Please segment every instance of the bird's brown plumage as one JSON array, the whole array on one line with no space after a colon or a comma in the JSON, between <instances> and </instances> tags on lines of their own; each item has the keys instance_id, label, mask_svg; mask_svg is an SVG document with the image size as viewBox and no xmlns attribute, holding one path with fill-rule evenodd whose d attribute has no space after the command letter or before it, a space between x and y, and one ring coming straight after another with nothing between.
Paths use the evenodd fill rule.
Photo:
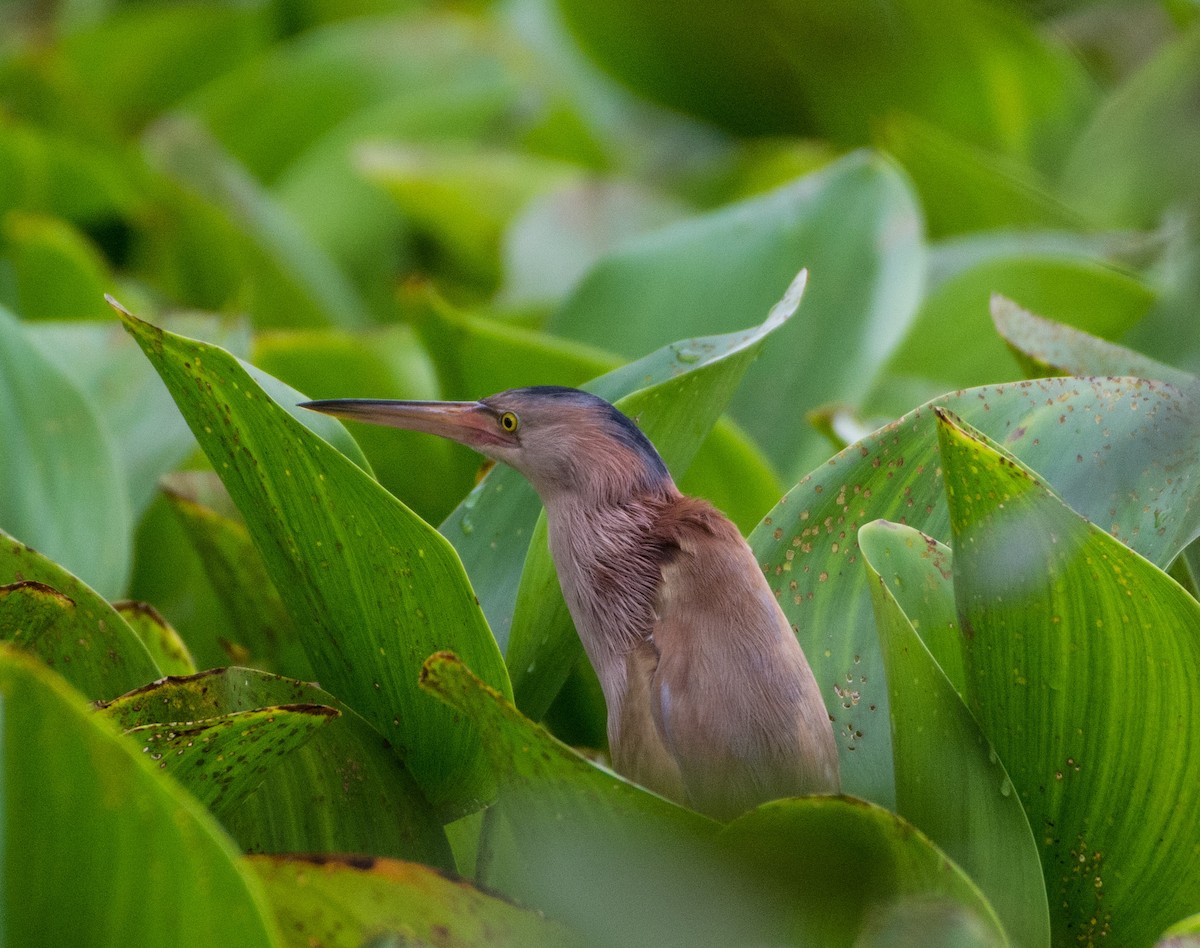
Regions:
<instances>
[{"instance_id":1,"label":"bird's brown plumage","mask_svg":"<svg viewBox=\"0 0 1200 948\"><path fill-rule=\"evenodd\" d=\"M838 758L829 718L812 671L754 556L735 526L710 503L681 495L654 448L634 424L601 399L572 389L538 388L507 391L475 403L423 403L344 400L309 404L318 410L452 437L520 470L538 491L547 511L550 547L564 597L607 700L610 749L615 770L651 789L719 818L728 818L774 797L839 791Z\"/></svg>"}]
</instances>

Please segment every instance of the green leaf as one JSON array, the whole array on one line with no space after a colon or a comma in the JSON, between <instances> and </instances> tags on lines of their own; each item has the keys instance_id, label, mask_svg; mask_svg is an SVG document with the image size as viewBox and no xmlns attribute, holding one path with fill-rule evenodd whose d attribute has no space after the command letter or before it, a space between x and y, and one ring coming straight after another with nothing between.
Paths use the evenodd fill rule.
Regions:
<instances>
[{"instance_id":1,"label":"green leaf","mask_svg":"<svg viewBox=\"0 0 1200 948\"><path fill-rule=\"evenodd\" d=\"M431 238L445 254L455 272L489 287L498 284L501 275L499 261L502 235L511 221L533 198L570 183L580 175L577 166L516 151L465 149L460 145L373 144L362 148L357 155L357 166L364 177L384 190L412 225Z\"/></svg>"},{"instance_id":2,"label":"green leaf","mask_svg":"<svg viewBox=\"0 0 1200 948\"><path fill-rule=\"evenodd\" d=\"M2 746L5 867L3 891L6 937L14 944L87 944L105 946L141 944L270 946L276 944L275 928L258 882L240 863L227 837L197 802L170 781L162 778L153 763L110 726L89 712L79 696L36 661L0 645L0 694Z\"/></svg>"},{"instance_id":3,"label":"green leaf","mask_svg":"<svg viewBox=\"0 0 1200 948\"><path fill-rule=\"evenodd\" d=\"M316 730L338 715L337 710L321 705L293 705L256 709L185 722L141 725L125 731L159 767L172 775L218 817L238 807L247 795L256 789L269 769L312 738Z\"/></svg>"},{"instance_id":4,"label":"green leaf","mask_svg":"<svg viewBox=\"0 0 1200 948\"><path fill-rule=\"evenodd\" d=\"M1069 326L1039 317L997 293L991 300L991 314L997 333L1002 337L1030 377L1054 375L1130 376L1165 381L1181 387L1196 383L1196 377L1131 350Z\"/></svg>"},{"instance_id":5,"label":"green leaf","mask_svg":"<svg viewBox=\"0 0 1200 948\"><path fill-rule=\"evenodd\" d=\"M197 669L186 644L175 630L155 608L146 603L126 600L112 605L138 637L163 675L174 676L194 674Z\"/></svg>"},{"instance_id":6,"label":"green leaf","mask_svg":"<svg viewBox=\"0 0 1200 948\"><path fill-rule=\"evenodd\" d=\"M1045 40L1014 10L971 0L897 0L883 8L868 4L830 6L811 0L782 6L758 0L733 7L705 0L662 7L624 1L597 5L577 0L560 0L560 6L577 36L602 65L641 92L669 106L690 112L743 134L805 133L850 146L868 141L873 123L886 114L910 113L965 140L1007 152L1030 155L1049 147L1086 101L1087 81L1073 57ZM946 42L947 24L953 24L955 41Z\"/></svg>"},{"instance_id":7,"label":"green leaf","mask_svg":"<svg viewBox=\"0 0 1200 948\"><path fill-rule=\"evenodd\" d=\"M25 319L105 319L108 314L103 302L103 295L112 288L107 265L98 249L81 233L64 220L22 211L11 211L3 217L0 232L0 253L6 264L13 287L8 303Z\"/></svg>"},{"instance_id":8,"label":"green leaf","mask_svg":"<svg viewBox=\"0 0 1200 948\"><path fill-rule=\"evenodd\" d=\"M1084 218L1054 195L1050 185L1032 167L1019 160L972 145L907 113L888 116L877 136L881 146L905 168L919 194L930 236L936 238L960 233L1009 227L1026 229L1036 227L1081 229Z\"/></svg>"},{"instance_id":9,"label":"green leaf","mask_svg":"<svg viewBox=\"0 0 1200 948\"><path fill-rule=\"evenodd\" d=\"M642 372L653 364L654 356L604 376L586 388L608 397L616 386L627 379L638 379L639 387L614 403L636 421L673 471L685 471L741 381L744 374L770 337L784 330L798 307L808 277L803 270L759 327L741 333L675 343L674 357L692 369L647 385ZM512 631L506 654L517 705L527 714L538 720L545 714L582 650L560 588L546 540L546 517L541 514L528 549L513 610Z\"/></svg>"},{"instance_id":10,"label":"green leaf","mask_svg":"<svg viewBox=\"0 0 1200 948\"><path fill-rule=\"evenodd\" d=\"M78 388L29 343L19 323L0 308L0 443L5 447L0 453L0 527L69 569L108 598L120 595L128 577L132 527L128 496L119 476L113 449L94 411Z\"/></svg>"},{"instance_id":11,"label":"green leaf","mask_svg":"<svg viewBox=\"0 0 1200 948\"><path fill-rule=\"evenodd\" d=\"M422 865L386 859L356 858L344 859L253 857L246 863L262 880L285 945L302 948L317 944L331 948L356 948L369 944L442 944L458 946L509 946L516 948L582 944L581 940L557 923Z\"/></svg>"},{"instance_id":12,"label":"green leaf","mask_svg":"<svg viewBox=\"0 0 1200 948\"><path fill-rule=\"evenodd\" d=\"M807 411L831 401L857 402L917 309L924 262L918 211L907 184L889 162L864 152L851 155L831 166L774 191L677 224L626 243L598 263L549 322L550 330L594 345L617 348L623 355L638 355L679 338L728 331L758 320L802 265L812 272L812 284L800 312L749 372L733 404L733 415L787 477L798 476L825 457L822 438L803 423Z\"/></svg>"},{"instance_id":13,"label":"green leaf","mask_svg":"<svg viewBox=\"0 0 1200 948\"><path fill-rule=\"evenodd\" d=\"M416 860L444 868L452 866L446 841L436 817L413 780L376 730L333 696L314 685L243 668L225 668L182 679L170 679L142 688L106 704L102 711L125 728L181 729L192 722L223 721L272 706L321 706L341 713L317 728L308 741L259 775L262 783L234 808L220 812L221 820L244 849L261 852L364 852Z\"/></svg>"},{"instance_id":14,"label":"green leaf","mask_svg":"<svg viewBox=\"0 0 1200 948\"><path fill-rule=\"evenodd\" d=\"M1192 157L1200 150L1200 24L1194 24L1171 42L1163 44L1135 74L1096 110L1088 127L1073 141L1071 153L1063 173L1063 189L1079 207L1089 207L1096 218L1114 226L1150 227L1158 222L1163 211L1179 204L1194 210L1200 205L1200 186L1193 171Z\"/></svg>"},{"instance_id":15,"label":"green leaf","mask_svg":"<svg viewBox=\"0 0 1200 948\"><path fill-rule=\"evenodd\" d=\"M766 513L784 493L783 485L762 452L738 426L723 416L715 423L677 484L685 494L703 497L716 505L747 535Z\"/></svg>"},{"instance_id":16,"label":"green leaf","mask_svg":"<svg viewBox=\"0 0 1200 948\"><path fill-rule=\"evenodd\" d=\"M220 605L238 634L236 639L220 643L226 652L237 656L238 664L251 664L300 678L312 678L311 669L292 621L243 522L235 515L236 509L227 513L216 508L234 505L212 472L178 472L164 481L164 496L181 524L198 557Z\"/></svg>"},{"instance_id":17,"label":"green leaf","mask_svg":"<svg viewBox=\"0 0 1200 948\"><path fill-rule=\"evenodd\" d=\"M355 466L271 401L234 359L220 349L167 333L124 313L123 320L159 372L242 513L272 579L292 615L311 664L322 683L370 721L395 746L436 807L465 810L488 798L491 790L477 734L417 690L417 671L426 656L445 647L458 648L494 685L509 688L503 662L457 557L447 542Z\"/></svg>"},{"instance_id":18,"label":"green leaf","mask_svg":"<svg viewBox=\"0 0 1200 948\"><path fill-rule=\"evenodd\" d=\"M843 797L813 797L767 802L724 827L719 840L737 857L776 924L762 939L766 942L835 947L857 945L856 937L864 928L869 935L877 913L888 910L899 899L915 896L935 897L959 906L962 911L943 923L958 927L964 914L985 934L984 945L1007 946L1003 928L984 896L966 874L917 829L895 814L860 800ZM945 936L945 928L928 932L931 937Z\"/></svg>"},{"instance_id":19,"label":"green leaf","mask_svg":"<svg viewBox=\"0 0 1200 948\"><path fill-rule=\"evenodd\" d=\"M113 608L90 588L47 558L0 531L0 629L0 637L36 654L89 698L111 697L160 677L161 672L136 634Z\"/></svg>"},{"instance_id":20,"label":"green leaf","mask_svg":"<svg viewBox=\"0 0 1200 948\"><path fill-rule=\"evenodd\" d=\"M195 450L195 439L153 370L134 343L117 323L39 322L25 327L29 338L49 361L53 362L81 389L110 436L122 467L135 518L144 513L157 492L159 479ZM166 325L176 331L216 344L243 356L250 345L244 321L223 321L206 314L175 314L166 318Z\"/></svg>"},{"instance_id":21,"label":"green leaf","mask_svg":"<svg viewBox=\"0 0 1200 948\"><path fill-rule=\"evenodd\" d=\"M913 529L875 520L860 529L859 540L869 578L887 678L892 726L898 812L940 845L987 895L1015 944L1032 947L1050 945L1049 916L1037 845L1011 780L954 687L917 634L918 629L941 625L947 610L954 614L953 590L949 582L950 552ZM941 598L936 609L906 608L901 597L913 600Z\"/></svg>"},{"instance_id":22,"label":"green leaf","mask_svg":"<svg viewBox=\"0 0 1200 948\"><path fill-rule=\"evenodd\" d=\"M970 390L944 396L855 443L804 479L772 510L748 540L804 648L835 723L844 791L887 805L892 805L892 767L886 682L870 607L868 581L858 562L857 530L877 518L910 525L945 543L950 537L932 407L945 406L981 428L1042 474L1077 512L1104 526L1159 566L1167 566L1200 529L1200 505L1196 501L1200 449L1194 434L1200 422L1198 393L1134 379L1046 379ZM835 690L850 675L860 698L848 710Z\"/></svg>"},{"instance_id":23,"label":"green leaf","mask_svg":"<svg viewBox=\"0 0 1200 948\"><path fill-rule=\"evenodd\" d=\"M1020 370L989 321L988 301L999 292L1055 319L1105 337L1119 337L1147 313L1155 296L1142 282L1111 267L1087 259L1041 255L1022 255L988 259L946 280L926 298L906 338L890 358L866 403L871 410L897 414L912 408L911 392L918 389L920 402L947 390L1010 381Z\"/></svg>"},{"instance_id":24,"label":"green leaf","mask_svg":"<svg viewBox=\"0 0 1200 948\"><path fill-rule=\"evenodd\" d=\"M183 226L174 226L160 233L165 247L150 247L147 252L159 258L175 258L188 280L195 279L190 262L179 261L193 250L186 244L189 226L195 228L195 236L204 251L223 261L226 268L217 281L227 296L248 286L248 312L258 326L359 326L368 322L366 308L347 278L242 168L228 158L193 120L180 117L160 121L146 133L145 152L150 165L182 190L182 195L168 186L164 188L175 214L184 219ZM216 308L227 301L202 298L195 301ZM156 239L152 231L143 236Z\"/></svg>"},{"instance_id":25,"label":"green leaf","mask_svg":"<svg viewBox=\"0 0 1200 948\"><path fill-rule=\"evenodd\" d=\"M1200 666L1200 605L1158 569L1067 507L1034 473L997 444L940 409L939 436L953 531L955 590L965 640L968 689L972 711L1006 765L1040 843L1055 942L1102 939L1124 944L1148 944L1171 922L1196 908L1200 882L1200 800L1190 790L1200 784L1200 758L1188 752L1187 739L1200 729L1200 705L1193 671Z\"/></svg>"}]
</instances>

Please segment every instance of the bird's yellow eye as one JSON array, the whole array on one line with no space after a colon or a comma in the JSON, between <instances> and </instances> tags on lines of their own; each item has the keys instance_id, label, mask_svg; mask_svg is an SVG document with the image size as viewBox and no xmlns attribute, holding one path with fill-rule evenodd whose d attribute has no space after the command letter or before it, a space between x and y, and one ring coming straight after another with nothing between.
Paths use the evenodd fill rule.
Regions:
<instances>
[{"instance_id":1,"label":"bird's yellow eye","mask_svg":"<svg viewBox=\"0 0 1200 948\"><path fill-rule=\"evenodd\" d=\"M519 417L514 413L510 411L504 413L499 417L499 422L501 426L505 431L510 432L516 431L519 425Z\"/></svg>"}]
</instances>

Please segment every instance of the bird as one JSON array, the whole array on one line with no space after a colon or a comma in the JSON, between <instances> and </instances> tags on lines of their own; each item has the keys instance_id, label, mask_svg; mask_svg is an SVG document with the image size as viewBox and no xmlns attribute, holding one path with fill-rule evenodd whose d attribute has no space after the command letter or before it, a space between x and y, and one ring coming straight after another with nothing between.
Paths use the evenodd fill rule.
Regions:
<instances>
[{"instance_id":1,"label":"bird","mask_svg":"<svg viewBox=\"0 0 1200 948\"><path fill-rule=\"evenodd\" d=\"M610 760L619 774L667 798L720 820L729 820L763 802L784 797L839 793L839 758L829 715L813 672L754 555L736 526L709 501L681 494L654 445L631 419L601 397L566 386L513 388L475 401L407 401L347 398L305 402L302 407L334 416L442 436L516 469L536 489L547 514L549 547L565 601L606 700Z\"/></svg>"}]
</instances>

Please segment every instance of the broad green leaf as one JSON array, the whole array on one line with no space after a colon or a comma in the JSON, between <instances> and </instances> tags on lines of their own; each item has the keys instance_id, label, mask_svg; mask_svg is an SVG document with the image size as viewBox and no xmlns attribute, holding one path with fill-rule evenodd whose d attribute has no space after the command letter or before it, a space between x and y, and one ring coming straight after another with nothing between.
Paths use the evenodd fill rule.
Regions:
<instances>
[{"instance_id":1,"label":"broad green leaf","mask_svg":"<svg viewBox=\"0 0 1200 948\"><path fill-rule=\"evenodd\" d=\"M318 141L359 112L386 100L418 95L462 75L478 75L497 84L505 80L494 50L495 43L475 20L452 12L402 16L369 16L321 26L268 49L256 60L226 73L192 97L188 104L232 156L260 180L271 182Z\"/></svg>"},{"instance_id":2,"label":"broad green leaf","mask_svg":"<svg viewBox=\"0 0 1200 948\"><path fill-rule=\"evenodd\" d=\"M636 363L606 375L586 387L592 391L612 398L614 387L627 379L638 378L640 386L613 404L638 423L673 472L685 471L741 381L744 373L769 339L784 330L799 305L808 274L802 270L759 327L738 334L676 343L674 356L692 369L647 385ZM517 705L528 715L539 720L545 713L583 649L562 596L546 539L546 519L543 511L531 539L513 609L512 628L506 655Z\"/></svg>"},{"instance_id":3,"label":"broad green leaf","mask_svg":"<svg viewBox=\"0 0 1200 948\"><path fill-rule=\"evenodd\" d=\"M507 304L553 304L561 301L598 259L627 240L677 222L685 216L686 207L660 193L625 180L589 181L563 186L534 198L517 214L503 236L502 253L504 278L500 296Z\"/></svg>"},{"instance_id":4,"label":"broad green leaf","mask_svg":"<svg viewBox=\"0 0 1200 948\"><path fill-rule=\"evenodd\" d=\"M318 686L249 669L225 667L183 679L169 679L127 694L105 705L104 712L124 728L179 728L183 722L219 720L273 706L325 706L341 713L318 728L310 740L261 774L261 784L235 807L220 814L223 823L243 848L258 852L356 852L412 859L436 866L451 867L446 841L436 818L412 778L381 737L365 720Z\"/></svg>"},{"instance_id":5,"label":"broad green leaf","mask_svg":"<svg viewBox=\"0 0 1200 948\"><path fill-rule=\"evenodd\" d=\"M462 946L510 946L514 948L577 945L585 943L558 923L419 864L388 859L251 857L246 863L262 880L285 945L304 948L317 944L330 948L357 948L369 944L432 944Z\"/></svg>"},{"instance_id":6,"label":"broad green leaf","mask_svg":"<svg viewBox=\"0 0 1200 948\"><path fill-rule=\"evenodd\" d=\"M85 236L64 220L48 216L20 211L11 211L3 217L0 229L0 257L6 265L12 289L3 293L9 306L25 319L102 319L107 317L107 309L103 304L103 295L112 288L107 265L99 251Z\"/></svg>"},{"instance_id":7,"label":"broad green leaf","mask_svg":"<svg viewBox=\"0 0 1200 948\"><path fill-rule=\"evenodd\" d=\"M1019 367L990 323L988 304L993 294L1001 293L1055 319L1104 337L1118 337L1146 314L1155 297L1143 283L1115 269L1087 259L1024 255L989 259L945 281L927 297L902 344L893 353L866 402L870 410L899 414L914 406L904 397L916 389L922 402L950 389L1005 382L1019 375Z\"/></svg>"},{"instance_id":8,"label":"broad green leaf","mask_svg":"<svg viewBox=\"0 0 1200 948\"><path fill-rule=\"evenodd\" d=\"M35 660L0 645L0 759L3 765L4 880L3 885L5 937L12 944L83 944L117 947L138 944L272 946L278 941L259 881L240 864L234 847L209 814L112 727L90 712L79 695Z\"/></svg>"},{"instance_id":9,"label":"broad green leaf","mask_svg":"<svg viewBox=\"0 0 1200 948\"><path fill-rule=\"evenodd\" d=\"M857 402L917 309L924 263L918 211L906 182L889 162L864 152L850 155L835 164L770 193L687 220L626 243L597 264L549 322L550 330L598 346L615 347L624 355L638 355L679 338L728 331L759 319L801 266L811 270L812 284L800 312L749 372L733 404L733 416L768 453L771 460L787 477L798 476L825 456L821 437L803 423L807 411L831 401Z\"/></svg>"},{"instance_id":10,"label":"broad green leaf","mask_svg":"<svg viewBox=\"0 0 1200 948\"><path fill-rule=\"evenodd\" d=\"M103 18L67 34L60 49L71 70L88 84L89 92L113 111L126 127L137 127L207 81L239 65L264 46L270 37L272 15L266 7L219 1L201 6L149 4L111 8Z\"/></svg>"},{"instance_id":11,"label":"broad green leaf","mask_svg":"<svg viewBox=\"0 0 1200 948\"><path fill-rule=\"evenodd\" d=\"M920 895L899 899L872 912L854 944L854 948L989 948L998 944L996 929L988 924L975 912L948 899Z\"/></svg>"},{"instance_id":12,"label":"broad green leaf","mask_svg":"<svg viewBox=\"0 0 1200 948\"><path fill-rule=\"evenodd\" d=\"M1043 153L1072 122L1088 96L1083 70L1065 51L1045 41L1016 10L968 0L898 0L883 7L870 4L828 5L811 0L781 6L756 0L733 7L702 0L662 7L621 1L597 5L577 0L558 0L571 28L602 65L651 98L746 134L807 133L846 145L863 144L880 116L909 112L967 141L1026 156ZM954 42L946 42L947 25L953 24Z\"/></svg>"},{"instance_id":13,"label":"broad green leaf","mask_svg":"<svg viewBox=\"0 0 1200 948\"><path fill-rule=\"evenodd\" d=\"M186 196L175 201L176 214L199 217L206 249L225 255L227 263L237 268L227 279L250 284L249 313L256 325L358 326L368 322L365 307L345 275L278 205L191 120L176 118L159 122L147 132L144 149L150 165L182 188ZM177 246L181 239L174 233L162 237ZM216 242L233 240L232 248ZM170 250L150 250L157 255ZM182 246L175 253L187 252Z\"/></svg>"},{"instance_id":14,"label":"broad green leaf","mask_svg":"<svg viewBox=\"0 0 1200 948\"><path fill-rule=\"evenodd\" d=\"M1200 401L1195 391L1132 379L1067 379L1043 380L967 390L942 397L848 447L793 488L754 531L749 541L798 635L824 693L840 747L843 791L886 805L892 805L892 767L886 683L872 618L867 579L858 561L857 529L872 520L885 519L914 527L945 543L950 537L932 407L945 406L988 433L1041 474L1075 510L1105 528L1160 566L1167 566L1200 529L1195 471L1200 471L1200 447L1195 436L1200 420ZM848 710L835 690L850 675L860 698Z\"/></svg>"},{"instance_id":15,"label":"broad green leaf","mask_svg":"<svg viewBox=\"0 0 1200 948\"><path fill-rule=\"evenodd\" d=\"M1157 223L1162 212L1174 206L1200 207L1200 184L1195 177L1193 158L1200 146L1200 23L1195 23L1172 42L1164 44L1122 87L1108 97L1095 113L1088 127L1073 142L1071 154L1063 173L1063 190L1080 206L1089 207L1096 218L1115 226L1147 227Z\"/></svg>"},{"instance_id":16,"label":"broad green leaf","mask_svg":"<svg viewBox=\"0 0 1200 948\"><path fill-rule=\"evenodd\" d=\"M375 144L361 148L356 159L361 174L386 192L409 222L431 238L449 259L451 267L470 281L493 287L501 277L499 261L502 236L510 221L535 197L570 183L580 175L577 166L515 151L426 144Z\"/></svg>"},{"instance_id":17,"label":"broad green leaf","mask_svg":"<svg viewBox=\"0 0 1200 948\"><path fill-rule=\"evenodd\" d=\"M998 334L1002 337L1030 377L1057 375L1128 376L1167 381L1179 387L1197 383L1196 377L1131 350L1066 325L1042 318L997 294L991 300L991 315Z\"/></svg>"},{"instance_id":18,"label":"broad green leaf","mask_svg":"<svg viewBox=\"0 0 1200 948\"><path fill-rule=\"evenodd\" d=\"M21 325L0 307L0 442L4 447L0 455L0 527L62 565L109 598L120 595L128 578L132 526L128 495L120 479L113 448L95 413L80 390L28 341Z\"/></svg>"},{"instance_id":19,"label":"broad green leaf","mask_svg":"<svg viewBox=\"0 0 1200 948\"><path fill-rule=\"evenodd\" d=\"M1123 944L1149 944L1171 922L1198 906L1200 877L1200 761L1186 743L1200 728L1200 702L1195 689L1195 669L1200 666L1200 605L1160 570L1067 507L1036 474L994 442L941 409L938 428L953 535L956 598L965 640L968 694L972 710L1006 766L1039 840L1055 942L1106 940Z\"/></svg>"},{"instance_id":20,"label":"broad green leaf","mask_svg":"<svg viewBox=\"0 0 1200 948\"><path fill-rule=\"evenodd\" d=\"M246 796L257 788L268 770L311 739L316 731L339 713L323 705L292 705L241 711L199 720L161 724L141 725L125 731L159 767L174 777L218 817L235 810Z\"/></svg>"},{"instance_id":21,"label":"broad green leaf","mask_svg":"<svg viewBox=\"0 0 1200 948\"><path fill-rule=\"evenodd\" d=\"M178 518L200 561L221 606L237 633L236 639L222 643L226 652L236 656L239 664L261 665L277 672L303 678L312 677L312 672L291 618L270 578L265 565L244 523L233 512L219 509L232 503L222 486L219 494L210 483L217 475L206 472L182 472L171 476L164 482L164 496Z\"/></svg>"},{"instance_id":22,"label":"broad green leaf","mask_svg":"<svg viewBox=\"0 0 1200 948\"><path fill-rule=\"evenodd\" d=\"M16 122L6 116L0 118L0 214L16 208L62 218L78 224L109 220L127 213L135 202L134 173L127 159L115 148L102 148L95 142L83 143L67 135L56 134L36 125Z\"/></svg>"},{"instance_id":23,"label":"broad green leaf","mask_svg":"<svg viewBox=\"0 0 1200 948\"><path fill-rule=\"evenodd\" d=\"M111 697L160 677L161 672L138 637L116 611L93 590L52 561L0 531L0 615L0 637L21 648L31 650L89 698Z\"/></svg>"},{"instance_id":24,"label":"broad green leaf","mask_svg":"<svg viewBox=\"0 0 1200 948\"><path fill-rule=\"evenodd\" d=\"M892 726L898 812L929 836L970 876L990 900L1014 944L1030 947L1050 945L1049 916L1037 845L1013 784L956 690L917 633L943 622L947 605L953 615L953 592L949 580L950 552L916 530L876 520L859 529L859 541L869 578L887 679ZM950 599L927 611L906 608L901 597L918 600L922 595ZM934 583L941 594L927 590Z\"/></svg>"},{"instance_id":25,"label":"broad green leaf","mask_svg":"<svg viewBox=\"0 0 1200 948\"><path fill-rule=\"evenodd\" d=\"M453 549L437 532L411 513L358 468L271 401L234 359L220 349L168 333L126 314L122 319L159 372L242 513L272 579L292 615L311 664L323 684L370 721L406 761L434 805L451 810L472 808L491 794L490 777L483 765L478 735L417 690L417 671L426 656L443 648L458 648L495 686L509 688L502 659Z\"/></svg>"},{"instance_id":26,"label":"broad green leaf","mask_svg":"<svg viewBox=\"0 0 1200 948\"><path fill-rule=\"evenodd\" d=\"M26 328L29 339L81 389L110 435L122 466L135 517L142 515L157 492L159 478L182 462L195 448L195 439L153 370L134 343L116 322L39 322ZM243 321L219 321L214 316L198 314L173 314L164 320L169 329L219 345L241 356L249 347L247 328Z\"/></svg>"},{"instance_id":27,"label":"broad green leaf","mask_svg":"<svg viewBox=\"0 0 1200 948\"><path fill-rule=\"evenodd\" d=\"M762 943L812 945L834 948L856 945L859 933L869 935L878 913L887 911L898 900L916 896L946 900L963 910L941 924L953 929L960 926L963 913L987 934L982 944L998 947L1009 944L996 914L970 878L916 828L895 814L860 800L844 797L811 797L776 801L762 805L724 827L718 840L737 858L760 898L766 900L764 923L770 926L760 938ZM929 938L945 937L946 929L931 929Z\"/></svg>"},{"instance_id":28,"label":"broad green leaf","mask_svg":"<svg viewBox=\"0 0 1200 948\"><path fill-rule=\"evenodd\" d=\"M138 637L163 675L174 676L194 674L197 670L193 659L185 643L177 632L153 606L143 602L124 600L112 605Z\"/></svg>"},{"instance_id":29,"label":"broad green leaf","mask_svg":"<svg viewBox=\"0 0 1200 948\"><path fill-rule=\"evenodd\" d=\"M1051 186L1032 167L1017 159L964 142L945 131L907 114L897 114L887 117L878 136L880 145L904 167L920 197L930 237L939 238L961 233L1002 228L1081 228L1084 218L1052 193Z\"/></svg>"}]
</instances>

